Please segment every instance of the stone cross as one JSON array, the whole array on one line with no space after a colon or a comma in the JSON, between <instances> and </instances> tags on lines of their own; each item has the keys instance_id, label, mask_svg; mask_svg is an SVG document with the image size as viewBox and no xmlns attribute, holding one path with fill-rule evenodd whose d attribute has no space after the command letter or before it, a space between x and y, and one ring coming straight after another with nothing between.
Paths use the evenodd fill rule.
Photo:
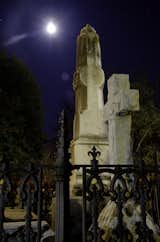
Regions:
<instances>
[{"instance_id":1,"label":"stone cross","mask_svg":"<svg viewBox=\"0 0 160 242\"><path fill-rule=\"evenodd\" d=\"M119 164L121 165L126 164L132 164L131 145L131 112L139 110L139 90L130 89L129 76L125 74L113 74L108 81L108 101L105 106L104 111L104 117L108 124L108 128L109 150L109 164Z\"/></svg>"}]
</instances>

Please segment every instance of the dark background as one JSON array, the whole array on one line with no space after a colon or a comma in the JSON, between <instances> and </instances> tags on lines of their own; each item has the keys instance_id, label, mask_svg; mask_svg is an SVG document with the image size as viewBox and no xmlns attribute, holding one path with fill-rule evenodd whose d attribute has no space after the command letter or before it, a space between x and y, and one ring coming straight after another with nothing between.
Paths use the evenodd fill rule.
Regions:
<instances>
[{"instance_id":1,"label":"dark background","mask_svg":"<svg viewBox=\"0 0 160 242\"><path fill-rule=\"evenodd\" d=\"M64 0L60 1L41 0L0 1L0 45L1 49L6 48L9 53L16 54L28 67L32 71L41 90L43 107L45 116L44 125L44 130L50 139L56 135L58 116L62 108L66 106L73 111L74 101L74 94L72 88L72 79L75 68L76 50L76 38L81 28L88 23L92 25L100 36L102 55L102 65L107 79L112 73L129 73L131 80L135 73L145 73L149 78L153 86L158 86L158 82L160 74L159 62L160 54L160 16L159 18L160 5L159 1L109 1L105 0L93 1ZM44 23L51 18L55 19L59 28L57 35L53 37L47 36L44 30ZM7 40L26 33L27 37L13 44L6 46ZM159 97L159 90L156 88L157 97Z\"/></svg>"}]
</instances>

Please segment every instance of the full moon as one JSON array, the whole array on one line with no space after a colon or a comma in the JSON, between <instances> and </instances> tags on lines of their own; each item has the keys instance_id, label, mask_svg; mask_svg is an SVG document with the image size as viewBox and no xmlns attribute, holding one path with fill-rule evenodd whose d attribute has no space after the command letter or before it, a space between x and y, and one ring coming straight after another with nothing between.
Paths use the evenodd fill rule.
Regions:
<instances>
[{"instance_id":1,"label":"full moon","mask_svg":"<svg viewBox=\"0 0 160 242\"><path fill-rule=\"evenodd\" d=\"M46 32L51 35L55 34L57 31L57 26L51 21L47 23L46 28Z\"/></svg>"}]
</instances>

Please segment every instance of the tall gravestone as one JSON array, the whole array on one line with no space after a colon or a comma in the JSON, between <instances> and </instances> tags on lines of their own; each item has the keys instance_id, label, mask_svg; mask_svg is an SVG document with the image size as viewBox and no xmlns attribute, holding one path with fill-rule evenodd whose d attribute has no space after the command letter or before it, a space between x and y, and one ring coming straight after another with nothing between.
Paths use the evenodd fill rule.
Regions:
<instances>
[{"instance_id":1,"label":"tall gravestone","mask_svg":"<svg viewBox=\"0 0 160 242\"><path fill-rule=\"evenodd\" d=\"M134 89L130 89L129 75L125 74L113 74L108 81L108 100L105 105L104 112L104 118L108 125L109 152L109 163L116 165L123 165L132 164L131 143L131 112L139 110L139 91Z\"/></svg>"},{"instance_id":2,"label":"tall gravestone","mask_svg":"<svg viewBox=\"0 0 160 242\"><path fill-rule=\"evenodd\" d=\"M77 39L77 51L76 66L76 70L74 74L73 85L75 93L75 113L74 117L73 138L70 148L71 155L71 159L72 163L77 164L90 164L90 159L88 155L88 151L95 145L101 153L100 162L103 164L107 162L108 158L108 152L107 131L103 116L104 112L103 90L104 84L105 79L101 64L101 55L100 48L99 37L94 29L90 25L86 25L85 27L81 29L80 33ZM82 181L81 172L77 172L79 173L74 173L74 179L72 180L74 184L81 185Z\"/></svg>"}]
</instances>

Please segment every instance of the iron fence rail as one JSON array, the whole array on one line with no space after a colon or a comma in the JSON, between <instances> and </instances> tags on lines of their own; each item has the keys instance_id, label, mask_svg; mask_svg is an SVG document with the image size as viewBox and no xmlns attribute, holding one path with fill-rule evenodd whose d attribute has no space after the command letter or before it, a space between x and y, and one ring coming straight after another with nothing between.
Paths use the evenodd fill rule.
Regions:
<instances>
[{"instance_id":1,"label":"iron fence rail","mask_svg":"<svg viewBox=\"0 0 160 242\"><path fill-rule=\"evenodd\" d=\"M145 165L144 161L139 161L138 165L99 165L97 159L100 154L94 146L89 153L91 156L91 165L74 165L73 169L82 169L83 184L82 191L82 231L82 242L91 242L106 241L115 242L119 241L121 242L126 241L147 242L160 241L160 219L159 215L160 203L160 191L159 187L160 181L160 166L156 165ZM100 211L103 213L103 207L101 207L101 202L106 201L102 206L109 206L107 204L109 200L115 204L116 208L116 217L117 221L115 226L112 229L110 236L106 240L105 235L106 231L101 228L99 220ZM124 207L126 210L126 205L128 201L132 201L132 213L139 205L139 220L135 222L135 231L130 231L124 222ZM86 225L87 203L91 204L90 205L91 225L86 229ZM157 235L148 225L147 220L147 216L153 219L153 225L157 230ZM105 185L105 181L102 174L110 174L110 181L108 186ZM106 224L104 228L109 230L109 224ZM105 221L107 223L107 217ZM159 240L155 239L159 238Z\"/></svg>"},{"instance_id":2,"label":"iron fence rail","mask_svg":"<svg viewBox=\"0 0 160 242\"><path fill-rule=\"evenodd\" d=\"M56 189L56 211L55 242L63 242L69 239L66 235L69 236L70 228L65 219L66 207L66 196L65 191L69 192L65 187L67 182L69 187L69 178L72 171L82 169L82 192L81 196L82 202L82 236L81 241L86 242L97 242L108 241L113 242L118 241L122 242L126 241L147 242L151 242L155 241L155 231L147 225L147 216L151 217L156 228L160 230L160 166L156 165L145 165L143 161L139 161L134 165L99 165L98 158L100 154L94 146L89 153L91 157L91 165L68 165L67 171L65 169L66 165L64 161L54 166L37 165L37 167L32 164L27 166L29 168L10 166L8 163L0 165L0 242L8 242L17 241L34 242L32 241L41 242L43 230L42 225L42 220L45 219L48 212L49 200L52 198L54 189ZM5 210L6 206L15 207L15 191L18 187L20 190L21 204L25 211L24 225L14 233L8 233L4 226L6 221ZM100 219L100 214L106 211L105 207L109 206L109 202L115 204L116 216L116 221L112 229L108 240L106 240L105 235L109 229L106 221L106 227L101 226ZM129 210L127 205L130 200L132 204L131 210L136 210L136 205L140 209L138 214L139 218L135 223L134 235L124 220L124 212L128 209L128 213L134 212ZM44 169L49 169L56 178L56 186L52 186L51 192L44 182ZM33 229L32 223L33 221L33 211L36 215L36 229ZM106 177L108 177L109 181L106 186ZM90 216L90 223L88 226L88 216Z\"/></svg>"},{"instance_id":3,"label":"iron fence rail","mask_svg":"<svg viewBox=\"0 0 160 242\"><path fill-rule=\"evenodd\" d=\"M27 168L22 167L18 167L12 166L7 163L1 163L0 166L0 241L3 242L21 241L30 242L35 241L40 242L42 237L42 220L45 219L46 221L46 213L48 212L46 204L50 198L46 196L46 190L50 189L46 186L44 191L44 169L49 167L39 165L37 168L34 164L29 164ZM4 229L4 224L6 225L5 228L7 228L7 222L9 227L9 223L13 221L16 222L15 219L10 218L6 218L5 213L5 209L10 206L13 210L16 206L16 205L20 206L24 211L25 216L23 222L21 217L21 225L14 233L10 233L7 229ZM35 214L37 226L33 229L33 214ZM19 204L15 204L16 196L18 196ZM54 188L52 190L51 198L52 196ZM50 167L53 170L55 167Z\"/></svg>"}]
</instances>

